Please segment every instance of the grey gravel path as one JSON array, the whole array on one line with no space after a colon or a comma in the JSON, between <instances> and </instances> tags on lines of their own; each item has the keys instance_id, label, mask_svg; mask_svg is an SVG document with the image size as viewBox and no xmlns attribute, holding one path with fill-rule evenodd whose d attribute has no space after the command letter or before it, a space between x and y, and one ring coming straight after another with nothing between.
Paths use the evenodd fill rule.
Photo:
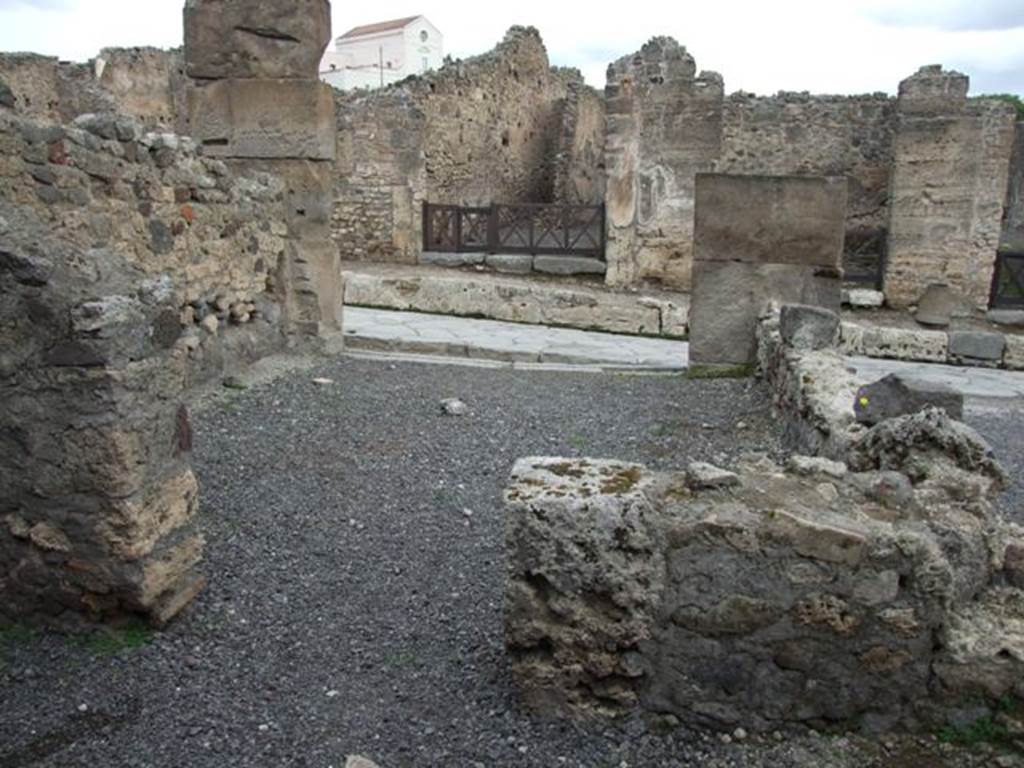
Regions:
<instances>
[{"instance_id":1,"label":"grey gravel path","mask_svg":"<svg viewBox=\"0 0 1024 768\"><path fill-rule=\"evenodd\" d=\"M519 709L505 660L502 635L503 521L499 495L515 457L533 454L608 456L642 461L656 467L679 467L691 459L725 461L739 449L777 449L764 394L749 381L690 381L677 377L511 371L334 358L247 390L219 392L195 417L197 470L202 484L208 588L185 615L142 647L112 653L53 634L0 636L0 766L343 766L345 754L364 753L385 768L488 766L765 766L974 765L972 757L921 763L876 744L837 737L749 738L741 744L679 729L664 734L638 720L615 724L540 721ZM461 417L442 416L437 403L451 396L464 398L471 412ZM313 377L332 378L333 384L314 384Z\"/></svg>"}]
</instances>

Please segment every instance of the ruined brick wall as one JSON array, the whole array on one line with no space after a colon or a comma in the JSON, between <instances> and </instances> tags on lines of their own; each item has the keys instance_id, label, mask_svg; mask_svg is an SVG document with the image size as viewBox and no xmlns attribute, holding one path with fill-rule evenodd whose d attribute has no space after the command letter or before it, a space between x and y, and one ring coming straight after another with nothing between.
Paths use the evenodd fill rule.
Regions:
<instances>
[{"instance_id":1,"label":"ruined brick wall","mask_svg":"<svg viewBox=\"0 0 1024 768\"><path fill-rule=\"evenodd\" d=\"M144 133L140 124L128 116L84 116L69 126L2 113L0 119L0 179L4 183L4 204L32 211L40 226L66 246L87 255L112 250L137 273L173 286L180 331L189 353L184 363L192 384L220 374L234 363L242 363L281 345L284 341L279 272L285 248L284 181L269 173L239 173L220 160L200 157L192 140L169 133ZM105 275L97 275L98 291Z\"/></svg>"},{"instance_id":2,"label":"ruined brick wall","mask_svg":"<svg viewBox=\"0 0 1024 768\"><path fill-rule=\"evenodd\" d=\"M562 144L563 111L570 85L583 83L578 71L551 68L541 37L534 28L513 27L493 51L467 60L450 63L435 72L407 80L375 93L337 93L339 162L333 222L334 236L343 259L415 262L420 251L422 202L488 206L492 202L551 202L555 197L555 159ZM597 123L592 100L584 107L586 123L581 130L579 152L571 161L576 179L588 175L581 167L588 160L598 164L600 152L594 139ZM588 172L592 179L599 175L595 170Z\"/></svg>"},{"instance_id":3,"label":"ruined brick wall","mask_svg":"<svg viewBox=\"0 0 1024 768\"><path fill-rule=\"evenodd\" d=\"M722 153L716 166L721 172L784 175L846 176L848 184L846 226L844 249L848 260L860 257L880 258L884 251L887 229L887 208L895 117L895 100L882 94L855 96L817 96L804 93L781 93L775 96L761 97L740 92L728 96L724 105Z\"/></svg>"},{"instance_id":4,"label":"ruined brick wall","mask_svg":"<svg viewBox=\"0 0 1024 768\"><path fill-rule=\"evenodd\" d=\"M189 466L191 432L183 395L187 387L282 347L291 337L340 330L340 272L328 225L335 142L332 95L316 78L316 65L331 34L328 0L263 3L189 0L186 7L186 59L191 80L185 83L180 54L148 50L106 51L89 67L32 56L0 57L0 338L0 626L15 621L63 625L141 615L160 625L194 598L204 582L197 569L203 542L194 525L199 490ZM195 140L169 131L167 127L185 124ZM120 101L142 119L116 111Z\"/></svg>"},{"instance_id":5,"label":"ruined brick wall","mask_svg":"<svg viewBox=\"0 0 1024 768\"><path fill-rule=\"evenodd\" d=\"M190 431L182 393L191 385L281 346L285 340L277 276L284 253L283 181L267 174L238 175L222 161L199 157L191 141L173 134L144 133L139 122L123 115L83 116L70 126L0 110L0 321L4 341L0 353L0 625L14 620L69 625L84 618L109 619L140 613L161 624L193 597L203 582L195 570L203 545L194 525L199 492L188 462Z\"/></svg>"},{"instance_id":6,"label":"ruined brick wall","mask_svg":"<svg viewBox=\"0 0 1024 768\"><path fill-rule=\"evenodd\" d=\"M926 67L900 84L898 126L895 140L891 190L889 237L885 287L887 301L896 307L914 304L930 283L946 283L980 309L987 306L996 251L999 245L1014 136L1014 111L1005 102L967 98L968 77L936 67Z\"/></svg>"},{"instance_id":7,"label":"ruined brick wall","mask_svg":"<svg viewBox=\"0 0 1024 768\"><path fill-rule=\"evenodd\" d=\"M562 125L558 139L559 147L555 160L553 196L557 202L590 205L604 202L604 184L605 112L603 95L581 82L573 81L568 84L566 96L562 110Z\"/></svg>"},{"instance_id":8,"label":"ruined brick wall","mask_svg":"<svg viewBox=\"0 0 1024 768\"><path fill-rule=\"evenodd\" d=\"M73 63L35 54L0 54L0 92L6 87L12 95L11 107L22 115L68 123L81 114L114 111L136 117L147 129L180 132L182 126L184 87L182 51L150 48L106 48L94 59L85 63Z\"/></svg>"},{"instance_id":9,"label":"ruined brick wall","mask_svg":"<svg viewBox=\"0 0 1024 768\"><path fill-rule=\"evenodd\" d=\"M609 67L606 91L607 128L606 151L608 220L607 281L614 286L655 279L672 288L689 288L693 246L694 185L696 173L710 171L721 153L723 82L717 73L703 72L697 77L695 60L672 38L654 38L634 55L623 57Z\"/></svg>"}]
</instances>

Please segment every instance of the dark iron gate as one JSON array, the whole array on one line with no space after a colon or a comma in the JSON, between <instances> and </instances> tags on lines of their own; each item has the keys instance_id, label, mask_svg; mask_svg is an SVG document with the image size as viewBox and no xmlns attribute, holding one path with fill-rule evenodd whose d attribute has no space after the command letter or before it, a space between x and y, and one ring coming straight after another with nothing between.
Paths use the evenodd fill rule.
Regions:
<instances>
[{"instance_id":1,"label":"dark iron gate","mask_svg":"<svg viewBox=\"0 0 1024 768\"><path fill-rule=\"evenodd\" d=\"M423 207L423 250L440 252L477 252L521 254L567 255L593 258L603 261L605 256L605 205L592 206L549 204L495 204L488 207L467 207L424 203Z\"/></svg>"},{"instance_id":2,"label":"dark iron gate","mask_svg":"<svg viewBox=\"0 0 1024 768\"><path fill-rule=\"evenodd\" d=\"M994 309L1024 309L1024 252L998 252L993 275L990 299L990 307Z\"/></svg>"}]
</instances>

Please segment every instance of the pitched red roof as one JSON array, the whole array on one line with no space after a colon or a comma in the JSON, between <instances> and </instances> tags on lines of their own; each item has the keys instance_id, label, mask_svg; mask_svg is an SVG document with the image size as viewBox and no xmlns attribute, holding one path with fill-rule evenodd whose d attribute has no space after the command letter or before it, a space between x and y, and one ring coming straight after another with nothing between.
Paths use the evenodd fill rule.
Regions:
<instances>
[{"instance_id":1,"label":"pitched red roof","mask_svg":"<svg viewBox=\"0 0 1024 768\"><path fill-rule=\"evenodd\" d=\"M403 28L421 16L412 16L399 19L354 27L342 35L339 39L346 39L379 33Z\"/></svg>"}]
</instances>

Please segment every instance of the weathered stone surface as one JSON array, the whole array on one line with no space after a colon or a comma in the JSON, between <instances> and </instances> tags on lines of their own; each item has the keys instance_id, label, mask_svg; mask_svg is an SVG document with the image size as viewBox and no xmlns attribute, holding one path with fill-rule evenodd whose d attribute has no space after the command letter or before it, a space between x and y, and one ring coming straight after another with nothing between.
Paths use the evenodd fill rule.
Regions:
<instances>
[{"instance_id":1,"label":"weathered stone surface","mask_svg":"<svg viewBox=\"0 0 1024 768\"><path fill-rule=\"evenodd\" d=\"M615 461L529 458L517 461L506 494L506 547L511 554L508 573L506 640L513 652L513 667L522 677L525 697L534 707L549 711L569 706L588 706L597 691L606 703L600 708L611 709L637 701L637 682L645 672L639 651L640 643L648 638L664 577L664 558L649 527L650 505L639 485L642 467ZM592 552L593 558L566 557L566 546L574 553Z\"/></svg>"},{"instance_id":2,"label":"weathered stone surface","mask_svg":"<svg viewBox=\"0 0 1024 768\"><path fill-rule=\"evenodd\" d=\"M829 179L806 177L745 177L702 173L697 179L697 191L692 305L690 321L691 361L696 364L742 364L755 362L757 320L770 302L797 303L839 311L841 286L839 265L842 249L846 197L845 185ZM733 227L738 217L745 223Z\"/></svg>"},{"instance_id":3,"label":"weathered stone surface","mask_svg":"<svg viewBox=\"0 0 1024 768\"><path fill-rule=\"evenodd\" d=\"M1003 365L1007 368L1019 370L1024 368L1024 336L1008 335L1005 338L1006 346L1003 359Z\"/></svg>"},{"instance_id":4,"label":"weathered stone surface","mask_svg":"<svg viewBox=\"0 0 1024 768\"><path fill-rule=\"evenodd\" d=\"M345 264L343 268L346 305L447 314L538 324L546 324L604 331L656 336L663 333L685 335L689 301L684 294L670 294L671 300L661 300L642 294L616 294L583 285L530 281L513 277L484 274L467 275L434 269L385 265Z\"/></svg>"},{"instance_id":5,"label":"weathered stone surface","mask_svg":"<svg viewBox=\"0 0 1024 768\"><path fill-rule=\"evenodd\" d=\"M698 260L694 266L694 288L690 313L690 360L695 363L743 364L753 362L756 354L755 336L758 319L770 302L777 301L821 306L834 311L839 311L840 281L831 274L821 275L817 267L807 267L790 264L752 264L719 261L707 262Z\"/></svg>"},{"instance_id":6,"label":"weathered stone surface","mask_svg":"<svg viewBox=\"0 0 1024 768\"><path fill-rule=\"evenodd\" d=\"M858 422L873 425L887 419L914 413L932 406L943 409L951 418L959 420L963 418L963 395L950 387L901 374L891 374L876 382L865 386L858 391L854 406Z\"/></svg>"},{"instance_id":7,"label":"weathered stone surface","mask_svg":"<svg viewBox=\"0 0 1024 768\"><path fill-rule=\"evenodd\" d=\"M527 274L531 272L533 268L533 257L528 254L488 254L485 258L485 262L488 267L502 273L519 274Z\"/></svg>"},{"instance_id":8,"label":"weathered stone surface","mask_svg":"<svg viewBox=\"0 0 1024 768\"><path fill-rule=\"evenodd\" d=\"M951 331L949 335L949 355L952 361L961 362L967 362L982 361L999 363L1002 359L1006 344L1004 336L999 333L979 331Z\"/></svg>"},{"instance_id":9,"label":"weathered stone surface","mask_svg":"<svg viewBox=\"0 0 1024 768\"><path fill-rule=\"evenodd\" d=\"M944 283L981 309L987 306L995 261L993 255L999 247L1014 138L1014 112L1008 105L985 99L966 99L968 78L961 73L944 71L939 67L926 67L900 84L897 128L893 143L888 237L884 281L886 296L891 307L906 307L917 301L929 284Z\"/></svg>"},{"instance_id":10,"label":"weathered stone surface","mask_svg":"<svg viewBox=\"0 0 1024 768\"><path fill-rule=\"evenodd\" d=\"M517 461L506 494L506 542L508 557L506 638L515 677L530 707L581 714L620 714L638 707L702 726L770 731L788 724L861 726L884 718L890 727L931 728L978 695L993 701L1011 691L1024 662L1024 591L997 586L986 520L992 509L951 493L936 495L925 480L909 489L911 505L928 500L929 518L883 511L877 500L865 494L864 475L834 476L830 498L821 496L819 477L795 477L764 461L743 464L736 484L697 490L680 473L652 473L636 465L592 459L533 458ZM934 690L936 669L943 688Z\"/></svg>"},{"instance_id":11,"label":"weathered stone surface","mask_svg":"<svg viewBox=\"0 0 1024 768\"><path fill-rule=\"evenodd\" d=\"M446 267L457 267L481 265L485 260L485 254L481 252L477 253L455 253L443 252L425 251L420 254L420 263Z\"/></svg>"},{"instance_id":12,"label":"weathered stone surface","mask_svg":"<svg viewBox=\"0 0 1024 768\"><path fill-rule=\"evenodd\" d=\"M721 154L724 86L721 76L713 72L698 72L693 57L677 41L668 37L654 37L636 53L619 58L609 66L605 91L607 135L605 147L607 174L607 282L612 285L626 285L651 278L677 291L690 288L694 246L693 223L695 177L698 172L708 171Z\"/></svg>"},{"instance_id":13,"label":"weathered stone surface","mask_svg":"<svg viewBox=\"0 0 1024 768\"><path fill-rule=\"evenodd\" d=\"M323 53L331 38L330 3L326 0L294 0L253 3L242 0L187 0L184 11L184 27L187 75L199 79L256 78L300 78L315 80Z\"/></svg>"},{"instance_id":14,"label":"weathered stone surface","mask_svg":"<svg viewBox=\"0 0 1024 768\"><path fill-rule=\"evenodd\" d=\"M598 274L605 274L606 266L604 262L597 259L580 257L537 255L533 261L533 269L538 272L559 275Z\"/></svg>"},{"instance_id":15,"label":"weathered stone surface","mask_svg":"<svg viewBox=\"0 0 1024 768\"><path fill-rule=\"evenodd\" d=\"M697 259L707 261L738 261L757 264L787 264L836 268L841 258L846 205L846 185L843 180L811 177L763 177L704 173L697 176L696 192L695 246Z\"/></svg>"},{"instance_id":16,"label":"weathered stone surface","mask_svg":"<svg viewBox=\"0 0 1024 768\"><path fill-rule=\"evenodd\" d=\"M686 476L688 487L695 489L703 489L729 487L739 484L739 476L732 472L704 462L693 462L687 467Z\"/></svg>"},{"instance_id":17,"label":"weathered stone surface","mask_svg":"<svg viewBox=\"0 0 1024 768\"><path fill-rule=\"evenodd\" d=\"M885 420L871 428L852 446L849 456L849 466L859 471L878 469L900 471L907 475L916 483L932 478L938 481L956 483L959 475L949 469L959 470L975 475L983 484L984 495L992 488L1004 488L1008 481L1005 471L996 460L991 448L977 432L967 425L953 419L944 410L931 406L919 412Z\"/></svg>"},{"instance_id":18,"label":"weathered stone surface","mask_svg":"<svg viewBox=\"0 0 1024 768\"><path fill-rule=\"evenodd\" d=\"M797 454L790 457L787 462L787 469L795 474L812 476L817 475L822 475L836 479L840 479L846 476L848 470L845 463L821 457L804 456Z\"/></svg>"},{"instance_id":19,"label":"weathered stone surface","mask_svg":"<svg viewBox=\"0 0 1024 768\"><path fill-rule=\"evenodd\" d=\"M921 324L940 327L947 327L955 313L962 308L963 300L947 284L933 283L927 287L918 302L915 318Z\"/></svg>"},{"instance_id":20,"label":"weathered stone surface","mask_svg":"<svg viewBox=\"0 0 1024 768\"><path fill-rule=\"evenodd\" d=\"M283 79L231 79L193 85L187 92L188 127L190 132L202 145L207 156L241 158L334 160L336 141L332 89L321 82Z\"/></svg>"},{"instance_id":21,"label":"weathered stone surface","mask_svg":"<svg viewBox=\"0 0 1024 768\"><path fill-rule=\"evenodd\" d=\"M817 350L833 347L838 339L840 320L836 313L820 307L795 304L786 304L781 308L780 323L780 331L784 343L797 349Z\"/></svg>"},{"instance_id":22,"label":"weathered stone surface","mask_svg":"<svg viewBox=\"0 0 1024 768\"><path fill-rule=\"evenodd\" d=\"M380 768L377 764L367 758L360 755L351 755L346 758L345 768Z\"/></svg>"},{"instance_id":23,"label":"weathered stone surface","mask_svg":"<svg viewBox=\"0 0 1024 768\"><path fill-rule=\"evenodd\" d=\"M844 321L841 325L840 334L840 349L846 354L882 358L931 362L948 362L949 337L946 332L876 326L865 326Z\"/></svg>"},{"instance_id":24,"label":"weathered stone surface","mask_svg":"<svg viewBox=\"0 0 1024 768\"><path fill-rule=\"evenodd\" d=\"M883 306L885 302L885 297L883 292L870 289L851 289L842 289L842 303L858 309L873 308L879 308Z\"/></svg>"},{"instance_id":25,"label":"weathered stone surface","mask_svg":"<svg viewBox=\"0 0 1024 768\"><path fill-rule=\"evenodd\" d=\"M787 445L801 454L821 456L844 461L850 444L859 438L866 428L856 422L852 406L859 385L837 350L798 351L785 344L779 331L780 311L772 310L757 325L757 349L759 370L773 392L773 404L783 423L783 438Z\"/></svg>"}]
</instances>

